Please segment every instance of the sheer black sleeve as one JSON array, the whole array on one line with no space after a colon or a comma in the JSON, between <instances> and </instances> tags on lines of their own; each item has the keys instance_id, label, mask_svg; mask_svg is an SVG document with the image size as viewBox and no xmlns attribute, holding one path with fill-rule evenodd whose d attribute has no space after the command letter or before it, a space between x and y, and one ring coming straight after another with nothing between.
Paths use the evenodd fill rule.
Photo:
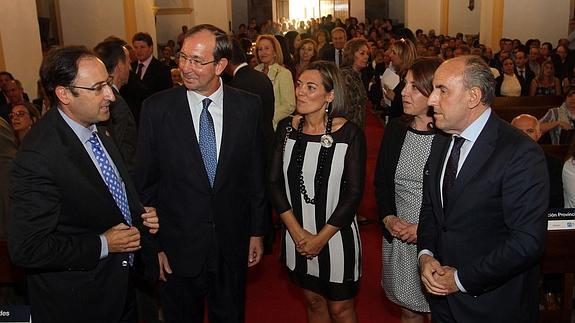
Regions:
<instances>
[{"instance_id":1,"label":"sheer black sleeve","mask_svg":"<svg viewBox=\"0 0 575 323\"><path fill-rule=\"evenodd\" d=\"M286 137L288 134L288 129L291 129L291 122L292 118L288 117L279 122L277 127L275 140L269 168L269 195L271 203L278 213L280 214L292 208L287 197L283 167L283 162L284 148Z\"/></svg>"},{"instance_id":2,"label":"sheer black sleeve","mask_svg":"<svg viewBox=\"0 0 575 323\"><path fill-rule=\"evenodd\" d=\"M354 124L349 122L347 126L352 127L349 144L344 161L344 169L342 177L342 188L340 194L339 201L333 213L327 223L340 228L349 225L353 220L355 216L363 195L365 178L366 150L366 142L364 134L362 130Z\"/></svg>"}]
</instances>

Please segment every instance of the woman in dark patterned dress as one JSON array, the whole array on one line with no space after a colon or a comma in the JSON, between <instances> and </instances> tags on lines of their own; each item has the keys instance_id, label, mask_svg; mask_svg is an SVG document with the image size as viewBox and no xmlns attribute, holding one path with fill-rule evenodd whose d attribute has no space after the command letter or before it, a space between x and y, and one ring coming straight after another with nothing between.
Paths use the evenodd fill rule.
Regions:
<instances>
[{"instance_id":1,"label":"woman in dark patterned dress","mask_svg":"<svg viewBox=\"0 0 575 323\"><path fill-rule=\"evenodd\" d=\"M417 229L423 194L423 169L430 151L435 132L431 110L426 101L433 89L432 80L434 72L441 63L440 58L423 58L416 60L407 72L405 86L401 92L405 116L390 121L386 127L377 162L375 175L376 197L380 220L384 227L382 247L383 257L383 270L382 285L388 298L402 307L401 323L424 322L425 314L430 312L421 284L417 260Z\"/></svg>"}]
</instances>

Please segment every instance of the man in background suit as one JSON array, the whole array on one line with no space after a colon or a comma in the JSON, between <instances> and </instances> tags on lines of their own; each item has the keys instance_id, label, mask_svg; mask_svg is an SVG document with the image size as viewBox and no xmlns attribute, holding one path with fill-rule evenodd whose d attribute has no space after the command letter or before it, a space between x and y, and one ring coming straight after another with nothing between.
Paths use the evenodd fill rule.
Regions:
<instances>
[{"instance_id":1,"label":"man in background suit","mask_svg":"<svg viewBox=\"0 0 575 323\"><path fill-rule=\"evenodd\" d=\"M40 72L42 83L53 106L26 137L13 163L12 178L12 215L8 240L10 253L13 263L26 269L32 317L34 322L137 322L131 277L145 262L148 278L157 275L157 257L146 226L155 234L158 227L158 220L154 209L142 206L120 154L106 130L95 125L109 119L109 106L114 97L104 64L91 52L84 47L64 47L49 53L42 64Z\"/></svg>"},{"instance_id":2,"label":"man in background suit","mask_svg":"<svg viewBox=\"0 0 575 323\"><path fill-rule=\"evenodd\" d=\"M331 35L332 43L324 46L318 55L322 60L326 60L334 62L339 68L343 63L343 51L345 44L347 40L347 35L346 30L340 27L336 27L331 31Z\"/></svg>"},{"instance_id":3,"label":"man in background suit","mask_svg":"<svg viewBox=\"0 0 575 323\"><path fill-rule=\"evenodd\" d=\"M165 89L171 88L172 84L169 69L157 59L153 55L153 41L150 35L146 33L140 32L133 35L132 42L138 61L132 64L132 68L135 72L137 77L142 81L150 95Z\"/></svg>"},{"instance_id":4,"label":"man in background suit","mask_svg":"<svg viewBox=\"0 0 575 323\"><path fill-rule=\"evenodd\" d=\"M162 90L170 88L172 85L170 69L153 56L153 41L150 34L140 32L133 35L132 42L135 57L138 59L132 63L132 72L130 72L128 82L120 90L120 92L130 107L137 123L139 122L140 111L143 100L153 94Z\"/></svg>"},{"instance_id":5,"label":"man in background suit","mask_svg":"<svg viewBox=\"0 0 575 323\"><path fill-rule=\"evenodd\" d=\"M490 108L494 95L495 80L489 68L479 56L461 56L444 62L435 73L433 81L434 89L428 100L434 111L436 126L451 136L436 135L424 172L424 196L418 229L419 260L422 282L431 295L429 299L433 320L439 322L538 322L538 298L539 260L543 253L547 222L545 217L549 196L549 181L543 152L537 144L494 114Z\"/></svg>"},{"instance_id":6,"label":"man in background suit","mask_svg":"<svg viewBox=\"0 0 575 323\"><path fill-rule=\"evenodd\" d=\"M137 141L137 132L136 123L133 114L128 105L119 92L119 89L128 82L130 71L129 51L124 47L127 44L122 40L118 38L106 40L98 44L94 49L95 52L105 65L108 73L112 78L112 89L116 100L110 103L110 118L104 123L108 128L121 154L131 176L134 171L136 145Z\"/></svg>"},{"instance_id":7,"label":"man in background suit","mask_svg":"<svg viewBox=\"0 0 575 323\"><path fill-rule=\"evenodd\" d=\"M14 131L8 122L1 118L0 119L0 178L3 180L0 180L0 239L6 239L7 237L9 210L9 180L12 161L16 154L17 150L16 139L14 133Z\"/></svg>"},{"instance_id":8,"label":"man in background suit","mask_svg":"<svg viewBox=\"0 0 575 323\"><path fill-rule=\"evenodd\" d=\"M535 74L531 70L528 63L528 55L525 48L520 48L515 54L515 73L518 77L521 84L521 96L528 96L531 82L535 78Z\"/></svg>"},{"instance_id":9,"label":"man in background suit","mask_svg":"<svg viewBox=\"0 0 575 323\"><path fill-rule=\"evenodd\" d=\"M264 162L261 130L262 114L261 100L257 96L223 85L220 76L223 72L231 55L231 46L227 34L212 25L198 25L188 31L178 58L184 86L176 87L149 98L143 104L138 145L136 176L137 187L144 202L156 206L162 221L162 230L159 236L160 254L160 296L166 322L204 322L204 308L206 300L210 322L244 322L245 287L247 267L259 263L263 251L262 238L265 229Z\"/></svg>"},{"instance_id":10,"label":"man in background suit","mask_svg":"<svg viewBox=\"0 0 575 323\"><path fill-rule=\"evenodd\" d=\"M229 84L231 86L259 96L262 102L263 110L263 116L261 126L261 133L263 137L264 147L264 153L266 160L265 174L268 174L268 167L271 156L272 148L274 140L273 117L274 113L274 98L273 85L270 79L264 74L251 68L247 63L247 59L241 46L239 40L233 37L229 37L232 44L232 54L225 71L229 76L233 77ZM272 253L274 238L274 228L273 224L271 204L268 203L266 210L267 225L266 234L264 241L265 253Z\"/></svg>"},{"instance_id":11,"label":"man in background suit","mask_svg":"<svg viewBox=\"0 0 575 323\"><path fill-rule=\"evenodd\" d=\"M263 136L263 140L265 147L265 154L267 157L271 153L274 137L273 123L274 105L274 98L273 85L268 77L264 74L249 67L244 53L238 40L232 37L230 39L232 46L232 54L225 71L229 75L233 77L228 85L248 92L259 96L262 102L263 114L261 126L262 126L261 132Z\"/></svg>"}]
</instances>

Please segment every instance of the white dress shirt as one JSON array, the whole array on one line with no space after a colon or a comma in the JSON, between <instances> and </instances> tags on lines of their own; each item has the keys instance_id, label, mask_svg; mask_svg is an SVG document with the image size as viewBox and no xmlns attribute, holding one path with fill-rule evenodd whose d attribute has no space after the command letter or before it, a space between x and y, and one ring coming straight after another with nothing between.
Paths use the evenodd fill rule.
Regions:
<instances>
[{"instance_id":1,"label":"white dress shirt","mask_svg":"<svg viewBox=\"0 0 575 323\"><path fill-rule=\"evenodd\" d=\"M221 77L219 81L220 84L217 90L208 97L212 101L208 107L208 110L213 118L216 141L217 160L219 158L223 129L223 89ZM200 116L203 108L203 104L202 102L206 97L199 94L193 91L187 91L188 102L192 117L196 138L199 143L199 138Z\"/></svg>"}]
</instances>

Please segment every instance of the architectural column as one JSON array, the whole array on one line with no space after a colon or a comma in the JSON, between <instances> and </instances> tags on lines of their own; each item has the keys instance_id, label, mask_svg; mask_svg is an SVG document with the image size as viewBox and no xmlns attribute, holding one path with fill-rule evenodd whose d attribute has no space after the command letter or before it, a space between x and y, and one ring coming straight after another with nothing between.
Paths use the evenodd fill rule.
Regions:
<instances>
[{"instance_id":1,"label":"architectural column","mask_svg":"<svg viewBox=\"0 0 575 323\"><path fill-rule=\"evenodd\" d=\"M37 94L37 87L38 73L42 60L42 53L37 13L35 0L20 0L16 1L8 0L0 0L0 21L3 21L0 25L0 70L6 70L13 74L14 77L21 81L25 91L27 92L31 99L36 98Z\"/></svg>"}]
</instances>

